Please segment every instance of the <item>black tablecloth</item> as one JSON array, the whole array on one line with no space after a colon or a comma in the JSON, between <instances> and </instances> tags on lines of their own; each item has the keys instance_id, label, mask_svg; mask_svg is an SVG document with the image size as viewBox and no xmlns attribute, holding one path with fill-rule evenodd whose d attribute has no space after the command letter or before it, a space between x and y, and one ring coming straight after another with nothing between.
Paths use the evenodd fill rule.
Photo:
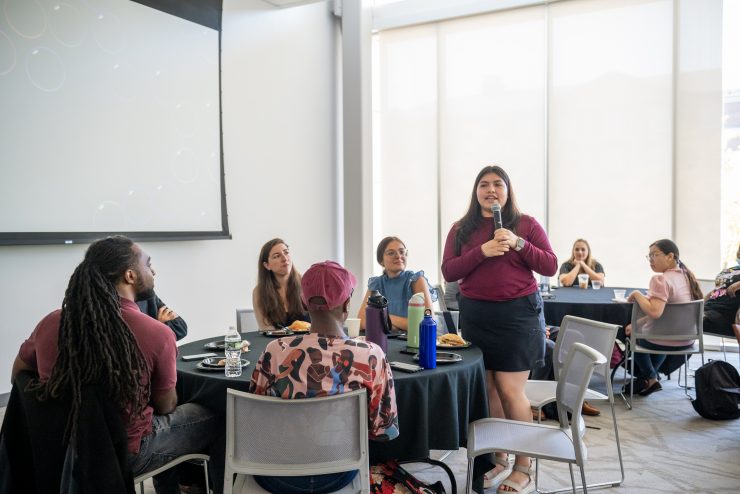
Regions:
<instances>
[{"instance_id":1,"label":"black tablecloth","mask_svg":"<svg viewBox=\"0 0 740 494\"><path fill-rule=\"evenodd\" d=\"M605 287L598 290L576 288L578 287L562 287L552 291L552 298L544 300L545 321L549 325L560 326L564 315L571 315L623 326L628 325L631 319L632 303L618 303L613 301L614 295L613 289L624 289L626 297L636 288Z\"/></svg>"},{"instance_id":2,"label":"black tablecloth","mask_svg":"<svg viewBox=\"0 0 740 494\"><path fill-rule=\"evenodd\" d=\"M371 459L378 460L393 458L403 460L427 458L431 449L444 450L457 449L466 445L468 423L488 416L485 374L482 355L479 349L473 347L465 349L446 350L461 354L464 361L451 364L439 365L435 370L426 370L412 374L394 371L394 380L399 419L400 437L388 442L370 442ZM241 356L250 362L239 378L226 378L222 371L209 372L196 369L197 361L186 362L179 358L177 362L178 383L177 390L180 402L196 402L225 413L226 388L247 390L251 375L258 358L271 339L256 333L242 333L243 337L251 342L251 350ZM414 363L413 356L400 353L405 347L405 341L390 339L388 347L388 360ZM220 340L224 337L216 337L182 345L179 349L180 356L205 352L204 344ZM492 456L486 455L476 460L474 476L478 477L493 467Z\"/></svg>"}]
</instances>

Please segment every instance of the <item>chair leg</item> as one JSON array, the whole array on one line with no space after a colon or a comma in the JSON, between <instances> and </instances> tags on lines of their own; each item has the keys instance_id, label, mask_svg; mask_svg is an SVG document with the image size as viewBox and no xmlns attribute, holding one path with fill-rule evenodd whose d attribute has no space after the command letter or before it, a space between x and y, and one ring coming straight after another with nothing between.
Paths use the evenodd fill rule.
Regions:
<instances>
[{"instance_id":1,"label":"chair leg","mask_svg":"<svg viewBox=\"0 0 740 494\"><path fill-rule=\"evenodd\" d=\"M583 487L584 494L587 494L587 490L588 486L586 482L585 473L584 467L582 466L578 467L580 468L581 479Z\"/></svg>"},{"instance_id":2,"label":"chair leg","mask_svg":"<svg viewBox=\"0 0 740 494\"><path fill-rule=\"evenodd\" d=\"M576 494L576 489L575 479L573 471L573 467L571 463L568 463L569 470L572 484L572 490L573 494Z\"/></svg>"},{"instance_id":3,"label":"chair leg","mask_svg":"<svg viewBox=\"0 0 740 494\"><path fill-rule=\"evenodd\" d=\"M472 487L473 489L473 476L474 462L475 458L469 458L468 463L468 467L466 481L466 494L473 494Z\"/></svg>"},{"instance_id":4,"label":"chair leg","mask_svg":"<svg viewBox=\"0 0 740 494\"><path fill-rule=\"evenodd\" d=\"M144 494L145 493L144 488L144 482L140 482L139 484L140 494Z\"/></svg>"},{"instance_id":5,"label":"chair leg","mask_svg":"<svg viewBox=\"0 0 740 494\"><path fill-rule=\"evenodd\" d=\"M206 493L210 493L212 491L211 490L209 482L208 467L208 463L205 459L203 462L204 472L204 476Z\"/></svg>"}]
</instances>

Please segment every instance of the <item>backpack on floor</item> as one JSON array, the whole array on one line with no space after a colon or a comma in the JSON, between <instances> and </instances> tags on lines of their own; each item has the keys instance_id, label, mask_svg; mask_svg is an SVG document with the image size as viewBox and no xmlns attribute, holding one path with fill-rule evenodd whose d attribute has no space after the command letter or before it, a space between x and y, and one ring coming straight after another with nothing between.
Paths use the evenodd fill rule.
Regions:
<instances>
[{"instance_id":1,"label":"backpack on floor","mask_svg":"<svg viewBox=\"0 0 740 494\"><path fill-rule=\"evenodd\" d=\"M447 494L442 482L438 481L433 484L426 483L417 478L400 466L396 460L388 460L387 461L370 465L371 494Z\"/></svg>"},{"instance_id":2,"label":"backpack on floor","mask_svg":"<svg viewBox=\"0 0 740 494\"><path fill-rule=\"evenodd\" d=\"M702 417L715 420L732 419L740 417L740 411L738 407L740 395L738 393L740 386L740 375L734 366L724 361L711 361L697 369L695 373L696 399L692 401L693 407Z\"/></svg>"}]
</instances>

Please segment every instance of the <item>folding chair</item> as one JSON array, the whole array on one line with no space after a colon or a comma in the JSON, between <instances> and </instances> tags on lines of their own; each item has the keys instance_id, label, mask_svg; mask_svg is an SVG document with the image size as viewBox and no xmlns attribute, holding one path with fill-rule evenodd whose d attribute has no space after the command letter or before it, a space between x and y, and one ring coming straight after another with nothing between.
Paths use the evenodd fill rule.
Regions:
<instances>
[{"instance_id":1,"label":"folding chair","mask_svg":"<svg viewBox=\"0 0 740 494\"><path fill-rule=\"evenodd\" d=\"M630 375L634 376L634 353L640 353L674 355L684 355L685 383L684 389L687 397L691 398L688 392L688 355L699 353L704 365L703 332L703 300L697 300L685 303L666 304L664 311L660 318L654 319L647 316L636 302L633 303L632 322L632 328L630 338L628 342L626 357L630 364ZM671 350L655 350L641 346L637 343L637 339L656 340L672 340L676 341L695 340L691 348ZM634 378L630 382L629 399L624 399L628 409L632 408L634 385ZM678 386L681 386L681 373L679 368ZM624 373L626 381L626 367Z\"/></svg>"},{"instance_id":2,"label":"folding chair","mask_svg":"<svg viewBox=\"0 0 740 494\"><path fill-rule=\"evenodd\" d=\"M366 389L326 397L291 400L251 394L231 389L227 389L226 438L226 457L224 487L224 494L240 493L253 494L265 492L254 479L253 475L278 476L302 476L360 470L352 483L338 492L369 494L368 419ZM238 477L233 481L234 473Z\"/></svg>"},{"instance_id":3,"label":"folding chair","mask_svg":"<svg viewBox=\"0 0 740 494\"><path fill-rule=\"evenodd\" d=\"M586 494L588 486L586 482L584 469L587 453L583 438L585 426L581 413L581 409L589 382L595 367L606 364L607 360L605 356L593 349L581 343L574 343L571 347L557 383L556 400L560 424L557 426L493 418L481 419L471 423L469 429L467 448L468 461L467 482L467 493L472 494L472 487L474 458L482 454L503 452L568 463L570 472L573 494L577 489L573 472L573 464L579 465L583 490ZM569 425L568 421L569 412L573 416ZM537 482L536 470L532 482Z\"/></svg>"},{"instance_id":4,"label":"folding chair","mask_svg":"<svg viewBox=\"0 0 740 494\"><path fill-rule=\"evenodd\" d=\"M568 315L563 319L553 354L553 364L554 376L557 380L562 370L570 350L575 343L582 343L594 349L604 355L611 355L617 331L619 326ZM597 367L594 372L602 373L606 384L607 391L606 395L590 388L587 389L585 399L590 401L607 400L610 406L621 475L619 480L610 481L588 485L591 488L619 486L624 480L625 476L616 416L614 408L614 397L608 362ZM526 384L525 391L531 406L537 409L539 419L542 407L556 400L557 381L528 380ZM569 489L561 489L553 491L540 491L551 493L565 492Z\"/></svg>"}]
</instances>

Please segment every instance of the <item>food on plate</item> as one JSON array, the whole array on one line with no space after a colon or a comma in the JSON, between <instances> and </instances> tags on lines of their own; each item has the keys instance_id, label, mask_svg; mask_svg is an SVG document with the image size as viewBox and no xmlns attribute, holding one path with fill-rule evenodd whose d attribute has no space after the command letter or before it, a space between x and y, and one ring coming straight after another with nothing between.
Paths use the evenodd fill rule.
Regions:
<instances>
[{"instance_id":1,"label":"food on plate","mask_svg":"<svg viewBox=\"0 0 740 494\"><path fill-rule=\"evenodd\" d=\"M288 329L296 331L306 331L310 330L311 324L305 321L299 320L295 320L289 327L288 325Z\"/></svg>"},{"instance_id":2,"label":"food on plate","mask_svg":"<svg viewBox=\"0 0 740 494\"><path fill-rule=\"evenodd\" d=\"M468 343L457 334L452 333L448 333L441 336L438 341L441 344L457 346L464 346Z\"/></svg>"},{"instance_id":3,"label":"food on plate","mask_svg":"<svg viewBox=\"0 0 740 494\"><path fill-rule=\"evenodd\" d=\"M226 359L220 359L217 364L219 366L225 366L226 362Z\"/></svg>"}]
</instances>

